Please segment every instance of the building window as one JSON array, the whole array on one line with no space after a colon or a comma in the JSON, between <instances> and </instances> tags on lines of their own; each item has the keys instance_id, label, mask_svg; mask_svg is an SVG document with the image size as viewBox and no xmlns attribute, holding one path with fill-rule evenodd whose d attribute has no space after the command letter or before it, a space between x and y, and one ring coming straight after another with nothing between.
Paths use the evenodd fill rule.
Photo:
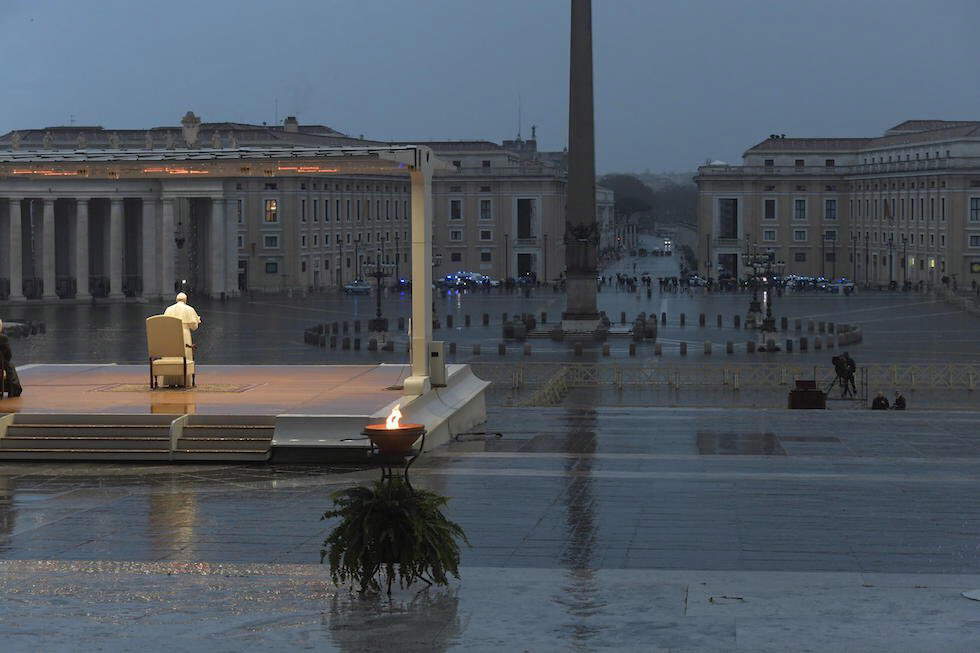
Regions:
<instances>
[{"instance_id":1,"label":"building window","mask_svg":"<svg viewBox=\"0 0 980 653\"><path fill-rule=\"evenodd\" d=\"M776 241L776 230L768 229L763 231L763 241Z\"/></svg>"},{"instance_id":2,"label":"building window","mask_svg":"<svg viewBox=\"0 0 980 653\"><path fill-rule=\"evenodd\" d=\"M829 167L830 168L835 167L835 160L833 159L826 159L825 162L825 167Z\"/></svg>"},{"instance_id":3,"label":"building window","mask_svg":"<svg viewBox=\"0 0 980 653\"><path fill-rule=\"evenodd\" d=\"M974 197L969 199L969 222L980 222L980 198Z\"/></svg>"},{"instance_id":4,"label":"building window","mask_svg":"<svg viewBox=\"0 0 980 653\"><path fill-rule=\"evenodd\" d=\"M278 223L278 199L265 199L264 221L267 223Z\"/></svg>"},{"instance_id":5,"label":"building window","mask_svg":"<svg viewBox=\"0 0 980 653\"><path fill-rule=\"evenodd\" d=\"M491 192L491 186L487 185L483 185L485 186L480 186L480 192Z\"/></svg>"},{"instance_id":6,"label":"building window","mask_svg":"<svg viewBox=\"0 0 980 653\"><path fill-rule=\"evenodd\" d=\"M351 220L351 202L348 198L346 201L346 207L345 211L346 215L346 219L349 223Z\"/></svg>"},{"instance_id":7,"label":"building window","mask_svg":"<svg viewBox=\"0 0 980 653\"><path fill-rule=\"evenodd\" d=\"M776 219L776 199L764 199L764 219L771 220Z\"/></svg>"},{"instance_id":8,"label":"building window","mask_svg":"<svg viewBox=\"0 0 980 653\"><path fill-rule=\"evenodd\" d=\"M492 252L487 250L483 250L480 254L480 260L484 263L488 263L492 261Z\"/></svg>"},{"instance_id":9,"label":"building window","mask_svg":"<svg viewBox=\"0 0 980 653\"><path fill-rule=\"evenodd\" d=\"M794 261L797 262L806 262L806 252L795 252L794 255Z\"/></svg>"},{"instance_id":10,"label":"building window","mask_svg":"<svg viewBox=\"0 0 980 653\"><path fill-rule=\"evenodd\" d=\"M318 247L319 243L319 234L314 233L312 237L312 241L313 247Z\"/></svg>"},{"instance_id":11,"label":"building window","mask_svg":"<svg viewBox=\"0 0 980 653\"><path fill-rule=\"evenodd\" d=\"M946 206L945 197L941 198L940 207L941 205L940 217L941 221L945 221L946 217Z\"/></svg>"},{"instance_id":12,"label":"building window","mask_svg":"<svg viewBox=\"0 0 980 653\"><path fill-rule=\"evenodd\" d=\"M346 244L351 244L351 233L346 233Z\"/></svg>"},{"instance_id":13,"label":"building window","mask_svg":"<svg viewBox=\"0 0 980 653\"><path fill-rule=\"evenodd\" d=\"M237 246L239 250L245 249L244 248L244 235L242 234L238 234L237 239Z\"/></svg>"},{"instance_id":14,"label":"building window","mask_svg":"<svg viewBox=\"0 0 980 653\"><path fill-rule=\"evenodd\" d=\"M825 214L824 216L825 220L837 220L837 199L825 199Z\"/></svg>"},{"instance_id":15,"label":"building window","mask_svg":"<svg viewBox=\"0 0 980 653\"><path fill-rule=\"evenodd\" d=\"M969 247L980 247L980 235L969 235Z\"/></svg>"},{"instance_id":16,"label":"building window","mask_svg":"<svg viewBox=\"0 0 980 653\"><path fill-rule=\"evenodd\" d=\"M799 220L806 220L806 199L794 199L794 219Z\"/></svg>"},{"instance_id":17,"label":"building window","mask_svg":"<svg viewBox=\"0 0 980 653\"><path fill-rule=\"evenodd\" d=\"M727 239L737 239L739 234L738 215L738 200L735 198L721 198L718 200L719 212L719 237Z\"/></svg>"},{"instance_id":18,"label":"building window","mask_svg":"<svg viewBox=\"0 0 980 653\"><path fill-rule=\"evenodd\" d=\"M264 188L266 190L277 190L277 183L265 183Z\"/></svg>"},{"instance_id":19,"label":"building window","mask_svg":"<svg viewBox=\"0 0 980 653\"><path fill-rule=\"evenodd\" d=\"M764 166L767 167L774 167L774 160L772 159L765 159L764 162Z\"/></svg>"},{"instance_id":20,"label":"building window","mask_svg":"<svg viewBox=\"0 0 980 653\"><path fill-rule=\"evenodd\" d=\"M825 230L823 235L824 241L836 241L837 234L836 230Z\"/></svg>"},{"instance_id":21,"label":"building window","mask_svg":"<svg viewBox=\"0 0 980 653\"><path fill-rule=\"evenodd\" d=\"M795 162L795 167L799 168L803 168L805 164L804 160L802 159L796 159Z\"/></svg>"},{"instance_id":22,"label":"building window","mask_svg":"<svg viewBox=\"0 0 980 653\"><path fill-rule=\"evenodd\" d=\"M450 201L450 216L449 216L451 220L462 220L462 200L454 199Z\"/></svg>"},{"instance_id":23,"label":"building window","mask_svg":"<svg viewBox=\"0 0 980 653\"><path fill-rule=\"evenodd\" d=\"M480 240L488 241L492 239L492 230L480 230Z\"/></svg>"},{"instance_id":24,"label":"building window","mask_svg":"<svg viewBox=\"0 0 980 653\"><path fill-rule=\"evenodd\" d=\"M243 208L243 200L241 199L236 200L237 223L241 225L244 221Z\"/></svg>"},{"instance_id":25,"label":"building window","mask_svg":"<svg viewBox=\"0 0 980 653\"><path fill-rule=\"evenodd\" d=\"M385 219L390 221L390 200L385 199Z\"/></svg>"},{"instance_id":26,"label":"building window","mask_svg":"<svg viewBox=\"0 0 980 653\"><path fill-rule=\"evenodd\" d=\"M462 186L460 185L453 185L449 187L449 192L454 193L461 193L462 191Z\"/></svg>"},{"instance_id":27,"label":"building window","mask_svg":"<svg viewBox=\"0 0 980 653\"><path fill-rule=\"evenodd\" d=\"M490 168L491 166L491 161L489 160L482 160L480 165L484 168Z\"/></svg>"},{"instance_id":28,"label":"building window","mask_svg":"<svg viewBox=\"0 0 980 653\"><path fill-rule=\"evenodd\" d=\"M315 223L319 221L319 214L318 216L319 208L319 203L317 199L314 199L312 206L312 221Z\"/></svg>"},{"instance_id":29,"label":"building window","mask_svg":"<svg viewBox=\"0 0 980 653\"><path fill-rule=\"evenodd\" d=\"M462 230L450 230L450 241L462 241L463 237L463 233Z\"/></svg>"},{"instance_id":30,"label":"building window","mask_svg":"<svg viewBox=\"0 0 980 653\"><path fill-rule=\"evenodd\" d=\"M279 249L279 235L264 235L263 246L268 249Z\"/></svg>"},{"instance_id":31,"label":"building window","mask_svg":"<svg viewBox=\"0 0 980 653\"><path fill-rule=\"evenodd\" d=\"M450 260L453 262L461 262L462 260L462 254L459 252L452 252L450 255Z\"/></svg>"},{"instance_id":32,"label":"building window","mask_svg":"<svg viewBox=\"0 0 980 653\"><path fill-rule=\"evenodd\" d=\"M266 274L278 274L278 262L274 261L267 261L265 264L265 270Z\"/></svg>"},{"instance_id":33,"label":"building window","mask_svg":"<svg viewBox=\"0 0 980 653\"><path fill-rule=\"evenodd\" d=\"M304 273L307 271L307 261L305 260L301 260L301 272Z\"/></svg>"},{"instance_id":34,"label":"building window","mask_svg":"<svg viewBox=\"0 0 980 653\"><path fill-rule=\"evenodd\" d=\"M406 200L404 201L403 202L403 214L405 218L409 218L409 214L408 201Z\"/></svg>"},{"instance_id":35,"label":"building window","mask_svg":"<svg viewBox=\"0 0 980 653\"><path fill-rule=\"evenodd\" d=\"M361 201L362 200L358 199L355 204L356 215L356 219L359 221L361 218Z\"/></svg>"},{"instance_id":36,"label":"building window","mask_svg":"<svg viewBox=\"0 0 980 653\"><path fill-rule=\"evenodd\" d=\"M301 235L301 247L304 248L307 246L307 237L304 233L304 235Z\"/></svg>"},{"instance_id":37,"label":"building window","mask_svg":"<svg viewBox=\"0 0 980 653\"><path fill-rule=\"evenodd\" d=\"M480 220L490 220L493 218L492 211L492 201L489 199L480 199Z\"/></svg>"},{"instance_id":38,"label":"building window","mask_svg":"<svg viewBox=\"0 0 980 653\"><path fill-rule=\"evenodd\" d=\"M793 237L794 241L807 241L807 230L793 230Z\"/></svg>"},{"instance_id":39,"label":"building window","mask_svg":"<svg viewBox=\"0 0 980 653\"><path fill-rule=\"evenodd\" d=\"M453 166L457 168L460 168L461 166L461 160L453 160L452 163Z\"/></svg>"},{"instance_id":40,"label":"building window","mask_svg":"<svg viewBox=\"0 0 980 653\"><path fill-rule=\"evenodd\" d=\"M307 217L306 213L307 203L305 198L302 198L300 204L301 208L300 215L301 222L307 222Z\"/></svg>"}]
</instances>

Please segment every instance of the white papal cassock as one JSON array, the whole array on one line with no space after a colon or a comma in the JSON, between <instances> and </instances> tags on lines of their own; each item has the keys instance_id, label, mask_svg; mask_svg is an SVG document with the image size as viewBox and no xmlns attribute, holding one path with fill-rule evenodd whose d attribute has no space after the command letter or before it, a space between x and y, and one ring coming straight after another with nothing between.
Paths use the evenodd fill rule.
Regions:
<instances>
[{"instance_id":1,"label":"white papal cassock","mask_svg":"<svg viewBox=\"0 0 980 653\"><path fill-rule=\"evenodd\" d=\"M180 292L176 298L176 302L165 310L164 315L180 318L182 322L185 345L193 345L191 331L196 330L203 320L198 314L194 308L186 304L186 294ZM163 386L182 385L183 381L183 377L172 377L168 376L163 379ZM194 351L192 347L186 347L186 353L188 360L194 360Z\"/></svg>"}]
</instances>

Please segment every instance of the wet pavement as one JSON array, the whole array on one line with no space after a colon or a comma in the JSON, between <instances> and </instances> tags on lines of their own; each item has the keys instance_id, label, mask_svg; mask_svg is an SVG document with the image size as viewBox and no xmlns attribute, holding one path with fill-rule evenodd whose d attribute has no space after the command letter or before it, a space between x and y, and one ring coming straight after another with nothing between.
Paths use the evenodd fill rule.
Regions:
<instances>
[{"instance_id":1,"label":"wet pavement","mask_svg":"<svg viewBox=\"0 0 980 653\"><path fill-rule=\"evenodd\" d=\"M448 590L398 594L393 602L358 601L331 585L317 555L330 524L318 521L332 489L374 478L377 473L295 466L185 466L0 464L0 583L5 613L0 633L19 650L83 648L141 649L163 637L185 650L294 649L379 650L396 638L405 650L863 650L964 650L980 636L980 605L958 595L980 585L980 431L975 413L899 413L629 408L493 408L485 434L471 434L419 461L412 482L451 496L447 514L465 528L473 547L463 551L462 579ZM112 637L122 623L132 637L125 645Z\"/></svg>"}]
</instances>

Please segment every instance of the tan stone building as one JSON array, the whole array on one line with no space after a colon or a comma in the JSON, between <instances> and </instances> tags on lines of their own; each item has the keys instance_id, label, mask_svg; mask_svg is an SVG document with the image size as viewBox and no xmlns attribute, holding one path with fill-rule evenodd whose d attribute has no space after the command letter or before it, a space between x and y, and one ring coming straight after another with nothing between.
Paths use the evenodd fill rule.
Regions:
<instances>
[{"instance_id":1,"label":"tan stone building","mask_svg":"<svg viewBox=\"0 0 980 653\"><path fill-rule=\"evenodd\" d=\"M12 131L0 137L0 254L0 299L156 298L178 288L216 296L252 291L336 290L358 277L364 277L379 257L393 274L408 276L410 261L410 188L405 177L383 174L343 175L316 161L316 148L396 146L350 137L322 125L301 125L292 116L276 126L202 122L189 111L179 126L127 131L78 126ZM564 171L546 156L537 156L536 141L516 139L500 145L485 141L425 142L447 166L433 179L435 275L465 269L503 278L528 272L550 281L564 271ZM264 158L278 163L255 176L256 163L243 163L238 175L227 161ZM291 166L281 160L308 156L315 163ZM63 170L70 161L79 163L75 174ZM611 211L611 196L598 209Z\"/></svg>"},{"instance_id":2,"label":"tan stone building","mask_svg":"<svg viewBox=\"0 0 980 653\"><path fill-rule=\"evenodd\" d=\"M773 252L777 260L785 263L786 274L852 278L860 284L884 285L891 282L938 283L944 275L962 285L980 279L980 121L909 120L889 129L881 137L840 139L830 138L790 138L775 134L744 152L742 166L713 162L699 168L696 180L698 187L699 258L703 275L744 277L739 257L750 244Z\"/></svg>"}]
</instances>

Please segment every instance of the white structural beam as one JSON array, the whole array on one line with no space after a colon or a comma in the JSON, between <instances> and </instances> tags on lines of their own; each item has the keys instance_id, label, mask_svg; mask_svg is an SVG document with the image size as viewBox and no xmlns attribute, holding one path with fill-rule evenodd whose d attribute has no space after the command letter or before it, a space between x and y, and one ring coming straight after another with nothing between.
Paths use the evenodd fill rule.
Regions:
<instances>
[{"instance_id":1,"label":"white structural beam","mask_svg":"<svg viewBox=\"0 0 980 653\"><path fill-rule=\"evenodd\" d=\"M431 170L424 165L411 171L411 209L412 287L411 371L411 375L405 379L403 386L405 395L422 395L431 388L429 369L429 347L432 337L432 244L431 240L432 214Z\"/></svg>"}]
</instances>

